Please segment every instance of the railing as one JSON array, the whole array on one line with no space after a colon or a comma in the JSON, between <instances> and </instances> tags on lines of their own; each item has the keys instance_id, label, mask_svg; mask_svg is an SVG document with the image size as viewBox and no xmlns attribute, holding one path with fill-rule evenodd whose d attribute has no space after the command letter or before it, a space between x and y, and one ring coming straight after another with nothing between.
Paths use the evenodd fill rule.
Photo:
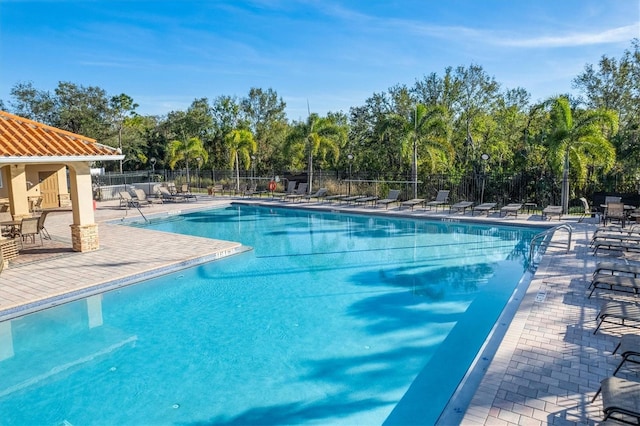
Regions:
<instances>
[{"instance_id":1,"label":"railing","mask_svg":"<svg viewBox=\"0 0 640 426\"><path fill-rule=\"evenodd\" d=\"M551 228L547 229L535 235L531 241L529 251L528 264L530 269L534 269L537 265L539 258L537 255L545 252L548 247L560 247L564 248L566 253L568 253L571 247L573 228L567 224L561 224ZM552 243L552 239L555 232L560 230L564 230L568 232L568 238L566 243L566 247L564 247L564 243L560 242L556 243Z\"/></svg>"}]
</instances>

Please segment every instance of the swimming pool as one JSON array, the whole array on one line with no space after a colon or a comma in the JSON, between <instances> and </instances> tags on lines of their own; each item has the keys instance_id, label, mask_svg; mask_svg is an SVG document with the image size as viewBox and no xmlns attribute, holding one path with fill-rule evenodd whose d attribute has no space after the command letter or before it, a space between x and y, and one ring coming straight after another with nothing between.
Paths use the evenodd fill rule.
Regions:
<instances>
[{"instance_id":1,"label":"swimming pool","mask_svg":"<svg viewBox=\"0 0 640 426\"><path fill-rule=\"evenodd\" d=\"M0 410L4 424L289 424L312 423L351 424L434 424L524 273L528 243L536 231L532 229L313 212L261 207L233 206L151 222L149 228L173 232L237 241L254 248L250 252L0 323Z\"/></svg>"}]
</instances>

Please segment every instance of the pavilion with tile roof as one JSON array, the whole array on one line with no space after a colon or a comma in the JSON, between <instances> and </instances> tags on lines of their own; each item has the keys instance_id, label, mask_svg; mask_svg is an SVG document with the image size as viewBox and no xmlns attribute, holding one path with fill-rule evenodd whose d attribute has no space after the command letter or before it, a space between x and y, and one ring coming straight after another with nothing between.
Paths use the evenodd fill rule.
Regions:
<instances>
[{"instance_id":1,"label":"pavilion with tile roof","mask_svg":"<svg viewBox=\"0 0 640 426\"><path fill-rule=\"evenodd\" d=\"M98 161L118 161L124 158L118 149L97 143L96 140L14 115L0 110L0 202L7 203L14 220L30 216L30 199L42 198L42 209L71 209L73 213L73 223L71 227L73 250L82 252L99 249L98 231L95 223L92 182L91 177L91 163Z\"/></svg>"}]
</instances>

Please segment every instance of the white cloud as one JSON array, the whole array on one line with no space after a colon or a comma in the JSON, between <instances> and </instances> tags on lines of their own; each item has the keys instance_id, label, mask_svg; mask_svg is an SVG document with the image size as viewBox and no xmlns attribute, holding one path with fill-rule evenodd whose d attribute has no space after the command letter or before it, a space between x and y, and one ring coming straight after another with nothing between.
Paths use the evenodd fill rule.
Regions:
<instances>
[{"instance_id":1,"label":"white cloud","mask_svg":"<svg viewBox=\"0 0 640 426\"><path fill-rule=\"evenodd\" d=\"M628 42L634 38L640 37L640 23L630 25L621 27L592 33L584 33L570 34L562 36L548 36L525 39L515 39L507 37L494 40L498 45L518 47L546 48L551 47L566 47L603 44L623 42Z\"/></svg>"}]
</instances>

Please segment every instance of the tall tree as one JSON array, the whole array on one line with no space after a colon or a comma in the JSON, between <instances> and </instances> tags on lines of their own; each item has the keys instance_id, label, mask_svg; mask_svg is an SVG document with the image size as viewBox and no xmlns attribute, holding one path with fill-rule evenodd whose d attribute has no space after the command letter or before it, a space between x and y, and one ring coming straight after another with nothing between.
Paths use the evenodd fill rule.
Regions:
<instances>
[{"instance_id":1,"label":"tall tree","mask_svg":"<svg viewBox=\"0 0 640 426\"><path fill-rule=\"evenodd\" d=\"M116 130L117 136L117 146L120 150L121 153L124 153L123 146L123 129L125 125L125 121L127 118L135 116L135 110L138 106L138 104L134 103L133 98L123 93L119 95L111 97L109 101L109 105L111 109L111 114L113 118L113 124ZM123 173L123 160L119 160L120 173Z\"/></svg>"},{"instance_id":2,"label":"tall tree","mask_svg":"<svg viewBox=\"0 0 640 426\"><path fill-rule=\"evenodd\" d=\"M577 111L573 111L567 97L559 97L550 100L549 125L547 140L550 148L551 162L558 168L562 164L562 203L563 213L568 212L570 164L578 178L585 178L588 164L595 164L601 166L606 171L612 167L615 161L615 149L609 140L618 131L618 120L614 111L604 109Z\"/></svg>"},{"instance_id":3,"label":"tall tree","mask_svg":"<svg viewBox=\"0 0 640 426\"><path fill-rule=\"evenodd\" d=\"M330 116L322 117L315 113L311 113L306 121L301 121L294 124L285 142L285 153L288 157L293 159L298 158L302 155L306 156L308 171L308 192L311 193L313 186L313 157L319 153L325 158L329 153L336 161L339 157L340 147L346 139L347 131L346 124L340 124L336 122L335 117Z\"/></svg>"},{"instance_id":4,"label":"tall tree","mask_svg":"<svg viewBox=\"0 0 640 426\"><path fill-rule=\"evenodd\" d=\"M413 183L413 198L417 198L418 169L420 165L425 165L431 173L437 168L439 163L446 163L453 155L453 149L450 143L450 133L448 122L447 112L443 106L432 106L428 107L422 104L416 104L408 116L394 113L388 115L382 127L383 134L392 131L401 137L401 151L403 159L409 159L411 166L411 179Z\"/></svg>"},{"instance_id":5,"label":"tall tree","mask_svg":"<svg viewBox=\"0 0 640 426\"><path fill-rule=\"evenodd\" d=\"M206 162L208 159L208 154L203 145L202 141L196 137L192 137L185 140L174 140L169 143L167 153L167 161L170 168L173 169L179 161L184 161L186 169L186 179L189 184L190 182L190 175L189 168L190 162L195 161L200 158L202 162Z\"/></svg>"},{"instance_id":6,"label":"tall tree","mask_svg":"<svg viewBox=\"0 0 640 426\"><path fill-rule=\"evenodd\" d=\"M251 88L247 97L242 99L241 104L242 111L257 144L257 150L255 154L259 173L268 169L273 170L274 167L282 166L282 146L288 127L285 111L286 105L273 89L264 90L257 88Z\"/></svg>"},{"instance_id":7,"label":"tall tree","mask_svg":"<svg viewBox=\"0 0 640 426\"><path fill-rule=\"evenodd\" d=\"M240 191L240 184L239 167L240 161L241 159L247 171L251 165L251 155L257 150L257 145L252 133L248 130L244 129L234 129L228 133L225 137L226 146L229 151L230 162L230 166L236 170L236 191Z\"/></svg>"}]
</instances>

